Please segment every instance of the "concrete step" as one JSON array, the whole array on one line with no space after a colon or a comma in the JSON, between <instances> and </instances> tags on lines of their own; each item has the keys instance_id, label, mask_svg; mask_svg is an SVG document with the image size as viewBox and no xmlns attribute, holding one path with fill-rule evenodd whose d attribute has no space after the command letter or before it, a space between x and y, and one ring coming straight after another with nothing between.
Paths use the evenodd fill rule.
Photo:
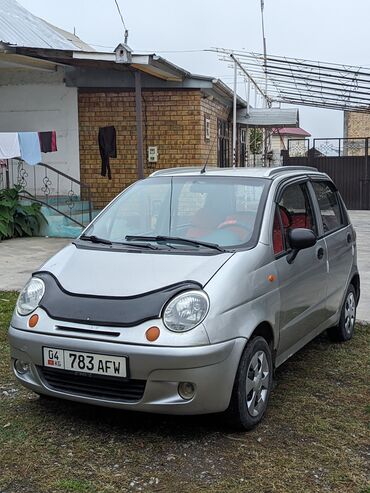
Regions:
<instances>
[{"instance_id":1,"label":"concrete step","mask_svg":"<svg viewBox=\"0 0 370 493\"><path fill-rule=\"evenodd\" d=\"M72 209L68 204L62 203L57 203L48 202L59 211L69 215L71 211L72 213L78 212L76 213L84 212L87 216L89 209L89 205L88 201L79 201L74 203ZM42 206L42 211L45 216L49 216L58 215L58 212L51 208L52 207Z\"/></svg>"},{"instance_id":2,"label":"concrete step","mask_svg":"<svg viewBox=\"0 0 370 493\"><path fill-rule=\"evenodd\" d=\"M41 206L41 210L48 223L43 225L40 231L40 236L68 238L76 238L81 232L83 228L70 219L71 218L81 223L86 227L90 222L89 213L89 205L88 201L80 200L75 201L72 209L68 206L69 197L65 196L66 197L49 197L48 203L58 209L59 213L46 205ZM95 218L100 212L99 210L92 210L92 218ZM30 204L35 203L31 200L23 199L22 204ZM63 216L60 212L68 215L69 217ZM45 197L38 197L42 200L45 200Z\"/></svg>"}]
</instances>

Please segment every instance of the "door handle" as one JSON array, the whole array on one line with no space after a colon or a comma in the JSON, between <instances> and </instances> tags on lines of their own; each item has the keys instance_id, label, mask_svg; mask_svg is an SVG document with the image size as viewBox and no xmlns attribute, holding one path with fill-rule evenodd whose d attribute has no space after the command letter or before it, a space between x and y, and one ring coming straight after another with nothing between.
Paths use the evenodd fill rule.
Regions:
<instances>
[{"instance_id":1,"label":"door handle","mask_svg":"<svg viewBox=\"0 0 370 493\"><path fill-rule=\"evenodd\" d=\"M320 261L324 256L324 250L321 246L317 251L317 257Z\"/></svg>"},{"instance_id":2,"label":"door handle","mask_svg":"<svg viewBox=\"0 0 370 493\"><path fill-rule=\"evenodd\" d=\"M352 237L350 233L348 233L347 238L347 243L350 244L352 240Z\"/></svg>"}]
</instances>

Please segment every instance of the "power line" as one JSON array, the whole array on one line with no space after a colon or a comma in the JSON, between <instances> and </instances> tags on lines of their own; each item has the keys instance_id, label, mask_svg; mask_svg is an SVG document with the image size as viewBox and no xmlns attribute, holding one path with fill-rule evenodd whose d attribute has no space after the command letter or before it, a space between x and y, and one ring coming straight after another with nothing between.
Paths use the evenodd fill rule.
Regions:
<instances>
[{"instance_id":1,"label":"power line","mask_svg":"<svg viewBox=\"0 0 370 493\"><path fill-rule=\"evenodd\" d=\"M127 44L128 38L128 30L125 23L124 18L119 5L118 0L115 0L115 3L120 17L124 28L124 40L125 44Z\"/></svg>"}]
</instances>

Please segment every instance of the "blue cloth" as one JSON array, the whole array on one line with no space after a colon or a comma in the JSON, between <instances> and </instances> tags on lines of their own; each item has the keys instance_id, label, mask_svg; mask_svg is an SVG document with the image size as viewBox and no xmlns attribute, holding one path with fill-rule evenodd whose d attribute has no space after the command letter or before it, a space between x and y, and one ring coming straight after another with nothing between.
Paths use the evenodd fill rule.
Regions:
<instances>
[{"instance_id":1,"label":"blue cloth","mask_svg":"<svg viewBox=\"0 0 370 493\"><path fill-rule=\"evenodd\" d=\"M39 137L37 132L20 132L18 135L21 153L21 157L24 161L30 165L35 165L41 162L41 151Z\"/></svg>"}]
</instances>

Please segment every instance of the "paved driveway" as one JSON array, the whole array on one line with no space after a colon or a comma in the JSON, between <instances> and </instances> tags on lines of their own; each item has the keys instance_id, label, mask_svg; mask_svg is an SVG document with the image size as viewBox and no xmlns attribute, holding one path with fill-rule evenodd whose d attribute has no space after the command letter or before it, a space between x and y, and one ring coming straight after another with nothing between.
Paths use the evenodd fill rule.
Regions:
<instances>
[{"instance_id":1,"label":"paved driveway","mask_svg":"<svg viewBox=\"0 0 370 493\"><path fill-rule=\"evenodd\" d=\"M70 242L71 240L66 239L38 238L24 238L5 241L0 243L0 290L20 290L27 280L32 272L36 270L51 256ZM370 211L350 211L350 215L357 232L358 256L359 267L361 279L361 298L358 310L358 320L370 321Z\"/></svg>"},{"instance_id":2,"label":"paved driveway","mask_svg":"<svg viewBox=\"0 0 370 493\"><path fill-rule=\"evenodd\" d=\"M0 242L0 291L20 290L27 281L32 272L36 271L45 261L70 242L72 240L56 238L19 238Z\"/></svg>"},{"instance_id":3,"label":"paved driveway","mask_svg":"<svg viewBox=\"0 0 370 493\"><path fill-rule=\"evenodd\" d=\"M357 313L358 320L362 320L370 322L370 211L349 211L350 216L357 233L357 240L358 262L361 281L361 297Z\"/></svg>"}]
</instances>

